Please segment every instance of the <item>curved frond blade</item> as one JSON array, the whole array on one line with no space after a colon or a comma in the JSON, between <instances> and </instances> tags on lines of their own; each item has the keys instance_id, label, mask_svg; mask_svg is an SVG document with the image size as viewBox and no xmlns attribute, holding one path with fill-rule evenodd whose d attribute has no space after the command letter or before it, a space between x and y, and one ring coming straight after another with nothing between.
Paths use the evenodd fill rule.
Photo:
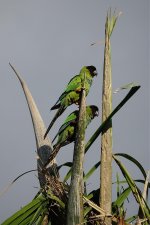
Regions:
<instances>
[{"instance_id":1,"label":"curved frond blade","mask_svg":"<svg viewBox=\"0 0 150 225\"><path fill-rule=\"evenodd\" d=\"M124 153L116 153L113 155L117 156L121 156L129 160L135 164L140 170L146 180L146 173L142 165L133 157L128 154Z\"/></svg>"},{"instance_id":2,"label":"curved frond blade","mask_svg":"<svg viewBox=\"0 0 150 225\"><path fill-rule=\"evenodd\" d=\"M34 215L34 214L39 207L43 204L43 202L47 201L43 195L38 196L40 197L34 199L28 204L21 209L5 221L1 224L3 225L7 225L11 224L12 225L21 224L21 222L28 220L30 217L30 221L31 219Z\"/></svg>"},{"instance_id":3,"label":"curved frond blade","mask_svg":"<svg viewBox=\"0 0 150 225\"><path fill-rule=\"evenodd\" d=\"M95 171L100 165L101 162L100 161L96 163L88 172L84 177L83 179L85 183L86 180L87 182L87 180Z\"/></svg>"},{"instance_id":4,"label":"curved frond blade","mask_svg":"<svg viewBox=\"0 0 150 225\"><path fill-rule=\"evenodd\" d=\"M85 152L89 151L88 150L94 142L98 137L103 130L106 125L112 118L125 104L138 90L141 87L138 85L134 85L136 86L132 86L132 87L128 93L124 98L117 106L108 117L100 126L95 132L87 143L85 147Z\"/></svg>"}]
</instances>

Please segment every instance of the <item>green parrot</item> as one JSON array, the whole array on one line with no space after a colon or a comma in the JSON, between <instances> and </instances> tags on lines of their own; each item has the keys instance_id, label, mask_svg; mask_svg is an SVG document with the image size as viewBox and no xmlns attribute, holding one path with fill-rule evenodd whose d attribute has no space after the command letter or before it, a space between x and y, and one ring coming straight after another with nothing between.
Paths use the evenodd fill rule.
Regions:
<instances>
[{"instance_id":1,"label":"green parrot","mask_svg":"<svg viewBox=\"0 0 150 225\"><path fill-rule=\"evenodd\" d=\"M60 128L58 132L54 138L52 142L54 142L54 141L58 135L58 138L57 143L53 146L54 148L50 157L48 161L49 162L53 160L57 154L61 147L62 147L74 141L75 141L76 130L77 126L77 122L78 118L79 110L75 110L77 111L72 112L66 119L63 124ZM99 115L99 110L97 106L93 105L88 105L90 106L86 106L86 129L87 127L94 117Z\"/></svg>"},{"instance_id":2,"label":"green parrot","mask_svg":"<svg viewBox=\"0 0 150 225\"><path fill-rule=\"evenodd\" d=\"M80 71L79 75L74 76L69 82L66 88L59 98L55 104L51 109L52 110L58 109L55 115L47 129L45 134L44 137L45 138L52 127L54 123L60 115L64 112L67 107L73 104L77 104L79 103L80 95L82 88L82 82L84 79L85 76L85 86L86 96L88 95L90 88L92 84L93 77L97 75L97 71L95 67L91 65L92 66L84 66Z\"/></svg>"}]
</instances>

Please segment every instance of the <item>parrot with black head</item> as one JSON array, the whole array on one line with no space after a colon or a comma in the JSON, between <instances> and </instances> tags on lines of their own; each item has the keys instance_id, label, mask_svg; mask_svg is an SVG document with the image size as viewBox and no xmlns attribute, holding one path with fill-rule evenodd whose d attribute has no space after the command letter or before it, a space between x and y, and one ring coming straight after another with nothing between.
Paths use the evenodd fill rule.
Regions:
<instances>
[{"instance_id":1,"label":"parrot with black head","mask_svg":"<svg viewBox=\"0 0 150 225\"><path fill-rule=\"evenodd\" d=\"M88 95L91 85L92 85L93 77L97 76L97 71L95 67L91 65L92 66L84 66L80 71L79 75L74 76L69 82L66 88L59 98L55 104L51 109L52 110L58 109L52 120L45 133L44 138L45 138L52 127L54 123L60 115L64 112L67 107L73 104L79 104L81 90L83 89L82 84L85 78L85 85L84 87L86 92L86 96Z\"/></svg>"},{"instance_id":2,"label":"parrot with black head","mask_svg":"<svg viewBox=\"0 0 150 225\"><path fill-rule=\"evenodd\" d=\"M76 110L70 114L66 119L63 124L60 128L58 132L52 141L53 143L57 136L58 138L58 139L56 143L53 147L54 147L54 150L53 150L51 155L48 161L50 161L49 162L53 160L59 151L61 147L62 147L75 141L76 132L78 119L79 111L80 110ZM85 128L87 128L87 127L94 118L99 115L99 110L97 106L93 105L88 105L90 106L86 106L86 123Z\"/></svg>"}]
</instances>

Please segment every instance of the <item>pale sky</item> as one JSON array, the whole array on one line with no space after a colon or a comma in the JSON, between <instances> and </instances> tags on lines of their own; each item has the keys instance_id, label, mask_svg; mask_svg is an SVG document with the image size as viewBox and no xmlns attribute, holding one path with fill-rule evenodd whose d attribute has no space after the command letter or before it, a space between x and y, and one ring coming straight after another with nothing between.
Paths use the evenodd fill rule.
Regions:
<instances>
[{"instance_id":1,"label":"pale sky","mask_svg":"<svg viewBox=\"0 0 150 225\"><path fill-rule=\"evenodd\" d=\"M130 154L134 157L144 166L145 170L149 170L149 135L148 131L149 123L148 111L149 107L149 38L149 0L106 0L90 0L74 1L66 0L62 1L56 0L0 0L0 101L1 105L0 122L0 135L1 139L0 144L0 191L10 182L23 172L36 168L36 148L32 124L25 98L20 85L9 65L9 61L13 64L27 83L40 111L46 126L47 127L55 112L50 112L50 107L54 104L69 80L80 71L81 67L85 65L92 65L96 66L98 73L98 77L94 78L92 87L90 93L87 98L87 104L95 104L101 109L101 90L103 65L104 35L104 27L107 10L111 7L122 14L118 20L111 39L112 49L112 63L113 89L134 81L142 86L134 96L113 119L113 152L122 152ZM7 193L0 197L0 222L1 222L16 211L22 206L30 202L39 189L38 180L34 172L23 177L15 183ZM99 160L100 142L100 138L93 145L85 158L85 170L87 171ZM73 144L64 147L56 159L59 165L67 161L71 161L73 152ZM61 117L56 123L49 135L52 139L65 118L71 111L75 110L75 106L71 106ZM90 191L99 187L99 171L97 170L94 176L88 181L88 190ZM135 179L142 177L137 168L123 159L124 164ZM86 132L87 140L99 125L101 121L101 116L92 122ZM113 96L113 107L128 93L124 91ZM116 171L119 171L113 162L113 181L115 181ZM91 47L90 44L98 41L97 45ZM61 175L63 176L67 170L62 170Z\"/></svg>"}]
</instances>

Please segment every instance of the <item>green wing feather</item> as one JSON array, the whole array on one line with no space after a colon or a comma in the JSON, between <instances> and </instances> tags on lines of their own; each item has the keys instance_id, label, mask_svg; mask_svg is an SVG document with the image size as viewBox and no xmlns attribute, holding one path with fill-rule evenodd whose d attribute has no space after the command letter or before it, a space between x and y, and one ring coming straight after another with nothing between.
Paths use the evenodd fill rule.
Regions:
<instances>
[{"instance_id":1,"label":"green wing feather","mask_svg":"<svg viewBox=\"0 0 150 225\"><path fill-rule=\"evenodd\" d=\"M74 133L73 132L75 131L77 123L77 119L79 111L80 110L76 110L70 114L66 119L63 124L60 128L58 132L54 138L52 142L54 142L54 141L58 135L58 140L55 146L58 144L62 143L61 147L62 146L67 144L65 143L69 143L70 140L73 141L72 136L74 137ZM86 128L95 116L98 116L98 107L94 105L89 105L91 106L86 106Z\"/></svg>"},{"instance_id":2,"label":"green wing feather","mask_svg":"<svg viewBox=\"0 0 150 225\"><path fill-rule=\"evenodd\" d=\"M78 97L77 98L79 101L79 94L76 94L77 89L79 93L80 89L81 91L81 79L80 75L77 75L71 79L68 84L66 88L59 98L55 104L51 109L52 110L57 108L57 104L59 108L59 104L62 105L66 105L66 107L70 105L68 104L72 104L75 102L71 101L67 101L69 102L67 103L66 99L70 98L71 95L71 99L74 99L74 95L75 96L77 95Z\"/></svg>"},{"instance_id":3,"label":"green wing feather","mask_svg":"<svg viewBox=\"0 0 150 225\"><path fill-rule=\"evenodd\" d=\"M75 124L77 120L77 116L79 111L77 110L73 112L66 118L66 119L63 124L60 128L56 135L55 136L52 142L53 143L57 136L61 134L66 128L72 124Z\"/></svg>"},{"instance_id":4,"label":"green wing feather","mask_svg":"<svg viewBox=\"0 0 150 225\"><path fill-rule=\"evenodd\" d=\"M71 91L76 91L76 88L77 90L80 86L81 88L81 78L80 74L78 75L77 75L70 80L64 92L63 93L60 97L61 100L63 98L61 96L62 96L66 93L70 92Z\"/></svg>"}]
</instances>

